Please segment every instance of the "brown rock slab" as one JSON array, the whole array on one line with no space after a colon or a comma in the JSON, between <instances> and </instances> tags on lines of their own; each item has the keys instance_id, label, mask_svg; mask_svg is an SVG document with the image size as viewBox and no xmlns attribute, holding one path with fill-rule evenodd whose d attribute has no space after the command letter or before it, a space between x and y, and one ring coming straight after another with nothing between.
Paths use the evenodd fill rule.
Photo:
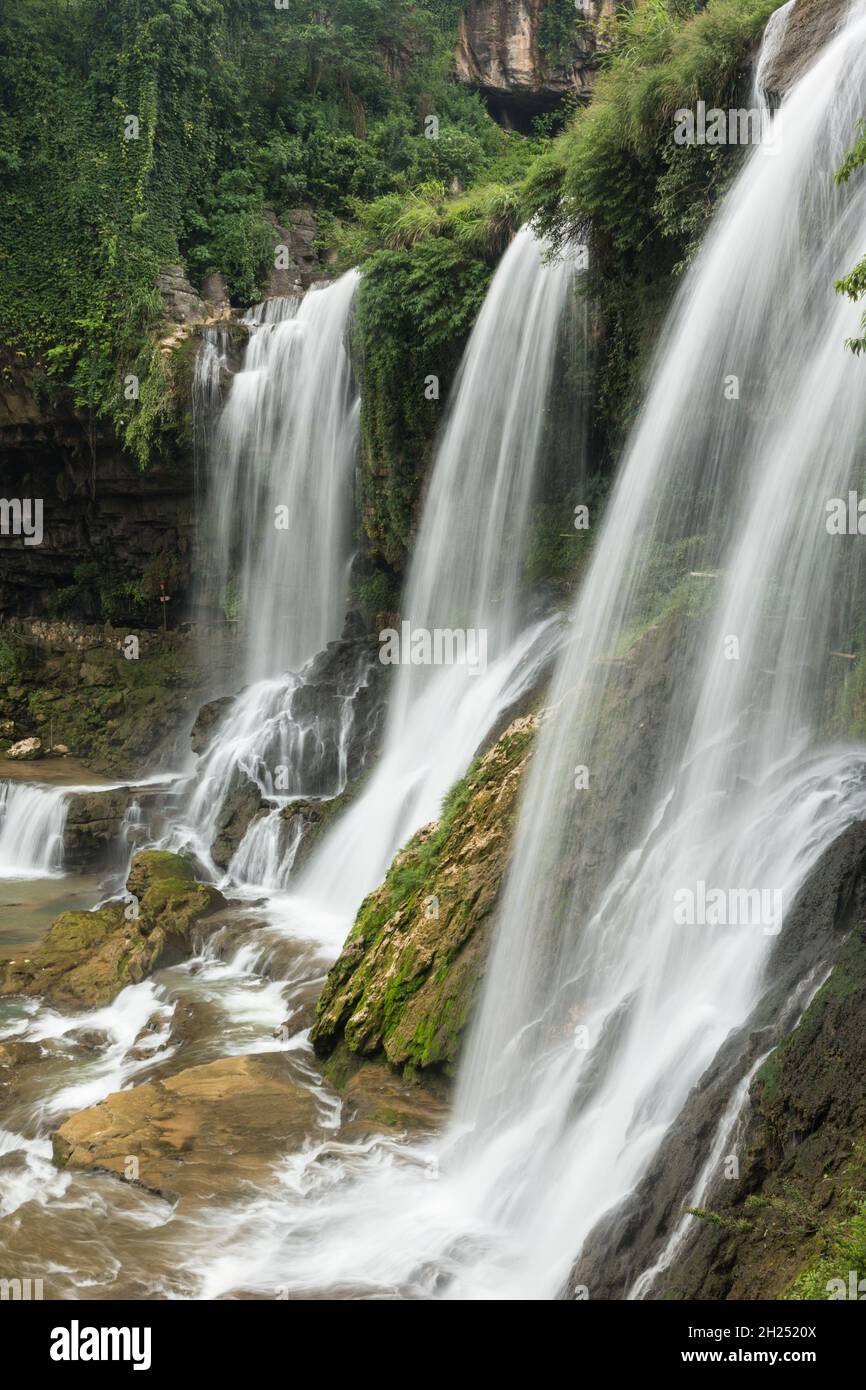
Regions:
<instances>
[{"instance_id":1,"label":"brown rock slab","mask_svg":"<svg viewBox=\"0 0 866 1390\"><path fill-rule=\"evenodd\" d=\"M104 1101L69 1118L53 1136L55 1160L60 1167L113 1173L168 1198L222 1199L231 1196L246 1182L264 1179L270 1166L289 1148L296 1149L317 1123L315 1102L309 1092L298 1084L283 1054L231 1057L187 1069L164 1081L156 1081L109 1095Z\"/></svg>"}]
</instances>

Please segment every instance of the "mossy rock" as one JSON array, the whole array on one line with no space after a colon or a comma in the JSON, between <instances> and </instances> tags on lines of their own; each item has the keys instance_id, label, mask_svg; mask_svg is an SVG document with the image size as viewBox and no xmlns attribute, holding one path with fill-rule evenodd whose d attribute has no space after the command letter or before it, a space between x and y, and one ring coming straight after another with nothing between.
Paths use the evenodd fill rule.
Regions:
<instances>
[{"instance_id":1,"label":"mossy rock","mask_svg":"<svg viewBox=\"0 0 866 1390\"><path fill-rule=\"evenodd\" d=\"M167 851L150 850L140 852L134 856L127 883L127 890L140 900L154 884L163 880L171 880L186 883L194 881L194 872L191 864L183 856Z\"/></svg>"},{"instance_id":2,"label":"mossy rock","mask_svg":"<svg viewBox=\"0 0 866 1390\"><path fill-rule=\"evenodd\" d=\"M193 881L191 867L179 855L147 852L136 857L128 883L141 890L141 896L130 887L134 901L127 905L116 902L94 912L77 911L60 914L31 958L8 962L0 974L0 995L40 995L53 1004L92 1008L107 1005L128 985L138 983L156 970L183 961L194 949L193 930L227 905L215 887Z\"/></svg>"},{"instance_id":3,"label":"mossy rock","mask_svg":"<svg viewBox=\"0 0 866 1390\"><path fill-rule=\"evenodd\" d=\"M493 915L508 860L517 794L537 727L537 717L516 719L488 752L478 759L446 799L440 821L421 829L395 859L383 884L364 901L342 952L327 976L311 1038L318 1055L383 1059L407 1079L423 1077L425 1084L440 1085L454 1072L486 957Z\"/></svg>"}]
</instances>

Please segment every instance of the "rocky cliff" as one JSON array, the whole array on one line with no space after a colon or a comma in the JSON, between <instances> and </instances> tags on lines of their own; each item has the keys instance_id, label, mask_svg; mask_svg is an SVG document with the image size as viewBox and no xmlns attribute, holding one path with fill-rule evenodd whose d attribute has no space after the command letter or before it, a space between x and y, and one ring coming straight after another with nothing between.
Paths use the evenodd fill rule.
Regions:
<instances>
[{"instance_id":1,"label":"rocky cliff","mask_svg":"<svg viewBox=\"0 0 866 1390\"><path fill-rule=\"evenodd\" d=\"M455 62L457 79L484 94L494 117L507 126L526 129L533 116L557 108L566 97L586 98L592 81L597 43L595 24L614 9L613 0L468 0L461 15Z\"/></svg>"}]
</instances>

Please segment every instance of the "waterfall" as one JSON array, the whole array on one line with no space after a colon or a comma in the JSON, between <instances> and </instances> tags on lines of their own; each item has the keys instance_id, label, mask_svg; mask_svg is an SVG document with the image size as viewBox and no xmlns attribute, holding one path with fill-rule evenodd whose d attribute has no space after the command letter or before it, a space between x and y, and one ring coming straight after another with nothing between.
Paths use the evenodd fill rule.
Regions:
<instances>
[{"instance_id":1,"label":"waterfall","mask_svg":"<svg viewBox=\"0 0 866 1390\"><path fill-rule=\"evenodd\" d=\"M197 505L202 498L206 463L211 453L213 437L213 426L223 399L222 386L223 373L228 370L228 357L231 341L230 330L224 326L209 326L204 329L201 346L196 358L192 386L193 451L195 492Z\"/></svg>"},{"instance_id":2,"label":"waterfall","mask_svg":"<svg viewBox=\"0 0 866 1390\"><path fill-rule=\"evenodd\" d=\"M237 622L242 644L241 664L247 679L256 680L297 670L339 632L344 610L351 545L352 496L358 435L358 402L345 343L358 275L351 271L333 284L312 290L301 299L274 299L252 311L245 320L250 336L241 370L235 374L226 402L211 434L210 486L204 525L207 555L201 587L203 604ZM206 347L201 368L213 384L213 363Z\"/></svg>"},{"instance_id":3,"label":"waterfall","mask_svg":"<svg viewBox=\"0 0 866 1390\"><path fill-rule=\"evenodd\" d=\"M753 89L753 101L761 110L765 117L769 112L772 103L765 89L765 80L779 54L786 37L789 23L796 0L786 0L770 17L765 28L763 39L755 69Z\"/></svg>"},{"instance_id":4,"label":"waterfall","mask_svg":"<svg viewBox=\"0 0 866 1390\"><path fill-rule=\"evenodd\" d=\"M400 664L393 684L383 752L368 785L325 840L297 886L302 899L319 903L348 923L366 893L381 881L395 852L419 826L439 815L442 798L460 776L497 720L532 684L557 637L554 622L530 616L521 585L528 541L530 511L551 426L550 398L563 315L574 283L574 265L566 260L547 265L544 245L526 228L515 237L496 272L468 344L437 450L414 556L407 579L402 618L414 631L455 630L482 636L488 654L487 670L472 671L468 665ZM584 459L577 453L572 466L576 486L583 475Z\"/></svg>"},{"instance_id":5,"label":"waterfall","mask_svg":"<svg viewBox=\"0 0 866 1390\"><path fill-rule=\"evenodd\" d=\"M346 342L358 274L350 272L334 283L310 290L303 298L275 298L253 308L244 320L250 335L244 359L216 421L209 425L210 484L206 506L200 609L213 611L218 604L240 631L240 669L252 683L241 693L198 769L183 818L166 841L176 848L190 847L211 868L210 849L229 796L256 787L261 795L337 795L346 778L339 765L345 706L364 682L364 670L350 674L349 687L340 689L337 717L318 719L305 702L306 666L340 631L344 616L351 551L351 524L359 410ZM196 394L199 417L209 419L216 406L228 345L224 330L210 330L197 361ZM271 879L275 861L288 864L277 808L265 856ZM247 848L237 867L244 873L262 857Z\"/></svg>"},{"instance_id":6,"label":"waterfall","mask_svg":"<svg viewBox=\"0 0 866 1390\"><path fill-rule=\"evenodd\" d=\"M63 862L63 834L68 808L68 802L64 791L58 788L37 787L21 782L5 780L0 783L0 878L15 879L52 877L61 873Z\"/></svg>"},{"instance_id":7,"label":"waterfall","mask_svg":"<svg viewBox=\"0 0 866 1390\"><path fill-rule=\"evenodd\" d=\"M864 482L861 446L866 420L861 364L843 347L860 313L832 287L862 254L866 182L836 189L831 179L855 133L866 76L866 21L858 17L830 46L784 100L784 140L752 152L684 283L659 348L654 372L572 620L573 638L562 658L523 803L505 898L457 1101L454 1134L462 1136L454 1174L480 1224L499 1231L514 1258L482 1261L457 1280L463 1296L554 1297L593 1226L631 1191L726 1036L745 1023L766 988L790 907L813 864L849 823L866 815L866 753L832 745L833 713L852 648L863 647L860 538L828 533L828 504ZM617 725L639 662L654 661L671 690L661 709L638 705L647 728ZM687 913L713 888L725 905L771 894L745 925L718 925L731 917ZM632 821L625 840L611 824L609 796L618 795ZM602 851L592 822L607 815ZM588 771L588 790L573 776L578 767ZM707 1157L696 1153L694 1180Z\"/></svg>"}]
</instances>

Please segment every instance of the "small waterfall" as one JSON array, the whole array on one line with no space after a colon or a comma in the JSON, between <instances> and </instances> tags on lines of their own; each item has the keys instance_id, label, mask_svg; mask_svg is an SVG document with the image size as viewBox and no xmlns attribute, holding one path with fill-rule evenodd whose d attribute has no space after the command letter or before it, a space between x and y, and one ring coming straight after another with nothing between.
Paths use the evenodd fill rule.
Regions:
<instances>
[{"instance_id":1,"label":"small waterfall","mask_svg":"<svg viewBox=\"0 0 866 1390\"><path fill-rule=\"evenodd\" d=\"M193 449L196 499L201 497L206 461L210 455L213 439L213 427L223 399L222 382L224 372L228 370L228 360L231 343L230 330L224 326L209 326L204 329L201 346L196 358L192 391Z\"/></svg>"},{"instance_id":2,"label":"small waterfall","mask_svg":"<svg viewBox=\"0 0 866 1390\"><path fill-rule=\"evenodd\" d=\"M784 141L753 151L680 292L659 352L654 374L573 618L574 639L562 656L552 697L555 715L542 731L515 839L516 848L477 1025L461 1079L454 1133L464 1135L455 1178L471 1196L478 1221L505 1233L514 1262L482 1262L460 1283L464 1296L554 1297L589 1231L632 1189L730 1030L743 1026L762 995L786 915L812 866L849 823L866 815L866 753L827 747L828 718L843 682L838 657L862 647L863 565L859 537L827 534L828 502L863 484L862 447L866 416L861 364L843 348L860 315L832 286L862 253L866 182L835 189L832 178L856 129L866 77L866 21L859 17L833 42L783 103ZM612 714L627 700L636 661L651 661L654 637L667 622L672 644L659 659L673 694L663 709L641 703L655 762L635 729L618 727ZM687 902L700 900L701 888L721 891L723 904L759 892L773 893L773 909L743 926L708 912L689 925ZM606 798L627 788L634 829L625 842L615 834ZM576 789L573 772L588 768L590 790ZM592 832L598 816L605 816L606 843ZM696 1153L693 1182L707 1157Z\"/></svg>"},{"instance_id":3,"label":"small waterfall","mask_svg":"<svg viewBox=\"0 0 866 1390\"><path fill-rule=\"evenodd\" d=\"M761 111L765 118L773 105L765 89L766 78L779 54L785 39L791 15L797 0L789 0L774 11L766 25L755 71L753 90L753 102Z\"/></svg>"},{"instance_id":4,"label":"small waterfall","mask_svg":"<svg viewBox=\"0 0 866 1390\"><path fill-rule=\"evenodd\" d=\"M552 425L549 404L563 312L573 291L575 271L572 262L544 263L545 246L527 228L517 234L498 268L468 344L438 448L403 603L403 621L416 631L458 630L482 635L488 652L487 670L472 672L467 663L450 665L400 664L392 690L383 754L366 789L325 840L299 882L299 894L349 921L366 893L381 881L394 854L416 829L439 814L442 798L461 775L495 722L530 686L557 640L552 620L531 620L521 585L531 504L537 487L546 433ZM583 476L584 460L580 455L572 460L575 483Z\"/></svg>"},{"instance_id":5,"label":"small waterfall","mask_svg":"<svg viewBox=\"0 0 866 1390\"><path fill-rule=\"evenodd\" d=\"M346 345L347 328L358 275L351 271L333 284L312 290L301 299L274 299L250 312L245 321L250 334L242 369L235 374L226 403L212 431L209 474L210 484L205 525L207 558L201 588L202 605L238 624L242 644L241 663L247 679L255 680L297 670L339 632L344 612L351 547L352 496L358 437L358 403ZM212 394L217 346L206 342L199 371Z\"/></svg>"},{"instance_id":6,"label":"small waterfall","mask_svg":"<svg viewBox=\"0 0 866 1390\"><path fill-rule=\"evenodd\" d=\"M63 834L69 803L63 789L39 787L16 781L5 780L0 783L0 878L15 879L53 877L61 874L63 865Z\"/></svg>"},{"instance_id":7,"label":"small waterfall","mask_svg":"<svg viewBox=\"0 0 866 1390\"><path fill-rule=\"evenodd\" d=\"M268 801L277 802L267 833L257 820L248 828L258 844L266 832L275 842L266 853L269 868L265 879L252 878L252 866L261 856L246 844L230 871L242 880L270 887L285 886L275 880L275 864L291 865L280 807L299 797L333 798L343 792L349 775L350 752L356 717L356 706L369 681L371 658L365 642L346 655L335 671L329 649L315 658L299 673L258 682L240 694L199 765L186 816L187 828L178 831L182 838L192 826L196 851L205 862L228 798L244 785ZM366 751L362 738L359 753L362 762Z\"/></svg>"}]
</instances>

